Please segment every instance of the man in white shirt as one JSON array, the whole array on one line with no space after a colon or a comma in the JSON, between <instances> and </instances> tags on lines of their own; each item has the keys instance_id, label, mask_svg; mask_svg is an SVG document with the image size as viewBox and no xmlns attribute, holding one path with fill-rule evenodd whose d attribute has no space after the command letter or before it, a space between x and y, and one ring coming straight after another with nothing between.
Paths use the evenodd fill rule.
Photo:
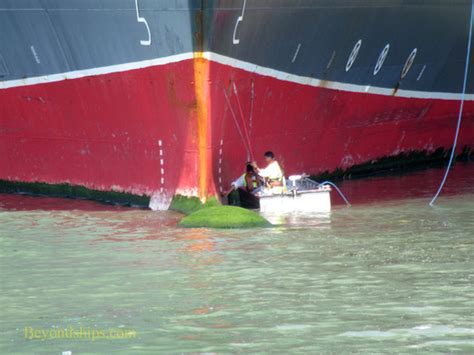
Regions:
<instances>
[{"instance_id":1,"label":"man in white shirt","mask_svg":"<svg viewBox=\"0 0 474 355\"><path fill-rule=\"evenodd\" d=\"M253 162L253 165L259 176L265 179L266 185L267 186L272 189L274 193L278 193L284 186L284 175L282 170L279 164L275 158L273 152L267 151L264 155L265 161L267 162L267 166L261 169L257 166L256 162Z\"/></svg>"}]
</instances>

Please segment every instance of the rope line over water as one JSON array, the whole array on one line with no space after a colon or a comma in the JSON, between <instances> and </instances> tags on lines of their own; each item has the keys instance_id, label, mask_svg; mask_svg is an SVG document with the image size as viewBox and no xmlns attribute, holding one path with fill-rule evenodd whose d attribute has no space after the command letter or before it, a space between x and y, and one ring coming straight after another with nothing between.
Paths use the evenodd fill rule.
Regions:
<instances>
[{"instance_id":1,"label":"rope line over water","mask_svg":"<svg viewBox=\"0 0 474 355\"><path fill-rule=\"evenodd\" d=\"M234 81L233 83L232 82L233 86L234 93L237 99L238 106L244 131L247 141L248 146L250 151L250 157L253 162L254 158L250 137L246 126L245 119L240 101L237 89L237 88Z\"/></svg>"},{"instance_id":2,"label":"rope line over water","mask_svg":"<svg viewBox=\"0 0 474 355\"><path fill-rule=\"evenodd\" d=\"M319 185L323 186L325 185L329 185L335 188L336 190L345 202L349 208L351 205L348 200L342 192L338 187L338 186L330 181L325 181L319 184Z\"/></svg>"},{"instance_id":3,"label":"rope line over water","mask_svg":"<svg viewBox=\"0 0 474 355\"><path fill-rule=\"evenodd\" d=\"M467 49L466 56L466 62L465 66L463 88L461 98L459 113L455 135L450 157L444 176L438 190L433 198L429 204L430 207L433 207L435 202L442 190L447 179L448 174L454 160L458 137L460 129L464 104L467 82L469 67L469 61L471 49L472 33L472 27L474 16L474 0L471 0L471 11L469 29Z\"/></svg>"},{"instance_id":4,"label":"rope line over water","mask_svg":"<svg viewBox=\"0 0 474 355\"><path fill-rule=\"evenodd\" d=\"M225 90L224 91L224 95L228 106L235 123L237 131L238 131L240 136L242 140L242 142L246 150L247 154L247 161L252 156L251 153L250 148L248 145L247 141L244 136L242 132L241 128L231 104L228 96Z\"/></svg>"}]
</instances>

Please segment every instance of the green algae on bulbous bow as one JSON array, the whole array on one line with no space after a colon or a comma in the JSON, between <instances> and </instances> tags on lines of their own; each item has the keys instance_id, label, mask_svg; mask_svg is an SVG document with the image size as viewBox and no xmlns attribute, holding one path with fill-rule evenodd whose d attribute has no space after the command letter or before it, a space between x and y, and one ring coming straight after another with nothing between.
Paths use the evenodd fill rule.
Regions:
<instances>
[{"instance_id":1,"label":"green algae on bulbous bow","mask_svg":"<svg viewBox=\"0 0 474 355\"><path fill-rule=\"evenodd\" d=\"M45 196L79 199L86 199L109 204L117 204L127 206L140 207L144 208L149 206L150 199L149 196L133 194L126 192L102 190L96 190L80 185L71 185L67 183L63 183L53 184L41 182L32 182L10 181L0 179L0 193L18 193Z\"/></svg>"},{"instance_id":2,"label":"green algae on bulbous bow","mask_svg":"<svg viewBox=\"0 0 474 355\"><path fill-rule=\"evenodd\" d=\"M214 206L201 209L183 218L180 222L178 226L190 228L245 228L268 227L272 224L255 212L240 207L230 206Z\"/></svg>"},{"instance_id":3,"label":"green algae on bulbous bow","mask_svg":"<svg viewBox=\"0 0 474 355\"><path fill-rule=\"evenodd\" d=\"M202 204L198 197L190 197L177 194L178 195L174 195L170 205L169 210L180 212L188 215L199 210L203 208Z\"/></svg>"},{"instance_id":4,"label":"green algae on bulbous bow","mask_svg":"<svg viewBox=\"0 0 474 355\"><path fill-rule=\"evenodd\" d=\"M177 224L182 227L193 228L243 228L266 227L271 226L271 223L253 211L247 210L240 207L230 206L222 206L216 197L211 197L206 203L202 204L198 197L190 197L179 195L175 195L170 205L169 209L183 213L187 215Z\"/></svg>"},{"instance_id":5,"label":"green algae on bulbous bow","mask_svg":"<svg viewBox=\"0 0 474 355\"><path fill-rule=\"evenodd\" d=\"M188 215L206 207L210 207L219 206L220 204L216 197L211 197L206 203L202 204L198 197L192 196L189 197L177 194L178 195L174 195L170 205L169 210L180 212Z\"/></svg>"}]
</instances>

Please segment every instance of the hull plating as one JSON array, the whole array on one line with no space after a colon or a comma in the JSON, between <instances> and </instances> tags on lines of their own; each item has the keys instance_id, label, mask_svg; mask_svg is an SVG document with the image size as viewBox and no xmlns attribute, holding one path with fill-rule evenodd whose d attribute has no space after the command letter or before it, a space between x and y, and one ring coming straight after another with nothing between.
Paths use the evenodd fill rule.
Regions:
<instances>
[{"instance_id":1,"label":"hull plating","mask_svg":"<svg viewBox=\"0 0 474 355\"><path fill-rule=\"evenodd\" d=\"M1 138L0 153L1 178L14 181L40 181L50 183L65 182L101 190L113 190L150 195L157 193L173 194L176 190L186 193L196 193L198 174L195 119L196 105L193 81L193 60L188 60L177 63L129 71L8 89L1 91Z\"/></svg>"},{"instance_id":2,"label":"hull plating","mask_svg":"<svg viewBox=\"0 0 474 355\"><path fill-rule=\"evenodd\" d=\"M288 174L299 172L316 173L335 170L410 151L433 151L438 148L449 149L452 144L461 94L471 2L466 0L401 2L393 0L330 1L304 0L295 5L273 1L117 1L0 0L0 180L57 183L65 182L101 190L114 190L154 196L161 207L175 193L205 196L226 189L230 181L240 174L246 161L260 158L265 150L274 150ZM470 74L458 148L474 145L474 76Z\"/></svg>"}]
</instances>

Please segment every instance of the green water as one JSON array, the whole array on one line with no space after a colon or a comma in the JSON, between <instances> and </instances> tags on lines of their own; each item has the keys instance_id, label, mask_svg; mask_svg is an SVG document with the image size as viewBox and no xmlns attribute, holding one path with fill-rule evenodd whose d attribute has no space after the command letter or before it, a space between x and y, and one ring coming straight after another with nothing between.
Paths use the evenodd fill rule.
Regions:
<instances>
[{"instance_id":1,"label":"green water","mask_svg":"<svg viewBox=\"0 0 474 355\"><path fill-rule=\"evenodd\" d=\"M467 191L440 198L437 208L428 208L426 197L360 203L349 209L337 204L330 216L290 216L283 220L287 224L268 229L221 231L180 229L174 226L180 215L174 213L106 207L89 202L64 200L70 207L64 210L57 202L45 209L24 206L42 204L41 198L0 195L1 289L1 319L0 352L6 354L17 352L59 354L63 351L76 353L273 352L341 353L354 352L372 353L389 352L474 352L474 346L474 217L474 192L469 184ZM51 336L33 340L26 329L85 328L86 329L128 331L132 338L68 338Z\"/></svg>"}]
</instances>

